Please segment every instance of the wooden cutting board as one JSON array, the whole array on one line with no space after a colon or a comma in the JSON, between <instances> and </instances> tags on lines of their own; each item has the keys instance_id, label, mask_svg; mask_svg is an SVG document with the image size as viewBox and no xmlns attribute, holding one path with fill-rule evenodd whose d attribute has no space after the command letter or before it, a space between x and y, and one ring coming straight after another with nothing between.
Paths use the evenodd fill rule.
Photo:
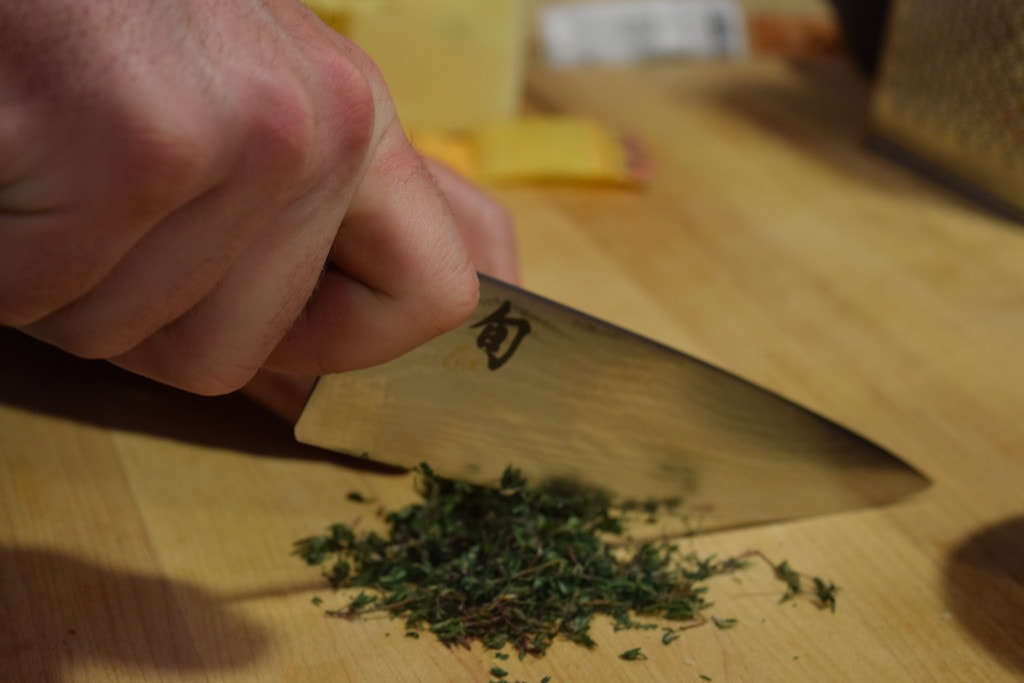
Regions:
<instances>
[{"instance_id":1,"label":"wooden cutting board","mask_svg":"<svg viewBox=\"0 0 1024 683\"><path fill-rule=\"evenodd\" d=\"M289 555L291 542L337 521L374 526L377 506L391 507L413 499L409 478L297 446L285 427L239 397L203 399L159 387L98 364L78 361L4 330L0 342L0 681L486 681L497 662L517 680L588 681L882 681L1019 680L1024 674L1024 318L1024 232L863 149L868 88L845 63L826 61L795 66L774 60L532 73L529 98L536 108L591 116L639 135L654 159L654 179L643 189L578 186L494 187L518 221L526 285L538 291L707 359L797 400L887 446L935 480L928 493L888 507L692 538L684 546L723 557L753 548L841 584L837 612L818 611L810 602L778 604L781 588L763 567L709 584L716 616L738 618L736 629L695 628L667 647L657 633L617 633L599 623L593 652L561 642L542 660L500 662L485 650L448 650L430 638L406 639L402 625L382 617L353 623L324 617L311 599L339 605L316 572ZM617 654L640 645L648 660L624 663ZM345 498L351 490L377 501L363 506Z\"/></svg>"}]
</instances>

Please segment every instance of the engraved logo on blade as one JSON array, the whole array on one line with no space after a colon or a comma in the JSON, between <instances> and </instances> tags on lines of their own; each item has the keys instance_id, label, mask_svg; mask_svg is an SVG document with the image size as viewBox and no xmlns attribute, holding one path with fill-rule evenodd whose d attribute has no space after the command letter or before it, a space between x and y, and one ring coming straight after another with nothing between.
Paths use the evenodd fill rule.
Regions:
<instances>
[{"instance_id":1,"label":"engraved logo on blade","mask_svg":"<svg viewBox=\"0 0 1024 683\"><path fill-rule=\"evenodd\" d=\"M499 308L482 320L472 325L471 328L483 328L477 338L477 346L486 352L488 359L488 369L496 370L503 366L512 356L525 336L531 332L531 325L526 319L511 317L511 301L505 301Z\"/></svg>"}]
</instances>

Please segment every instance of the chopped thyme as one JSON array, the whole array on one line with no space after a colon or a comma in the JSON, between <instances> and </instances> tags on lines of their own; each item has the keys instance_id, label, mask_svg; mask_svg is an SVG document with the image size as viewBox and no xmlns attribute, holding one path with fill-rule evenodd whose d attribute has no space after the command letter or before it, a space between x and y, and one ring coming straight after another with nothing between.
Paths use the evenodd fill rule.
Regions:
<instances>
[{"instance_id":1,"label":"chopped thyme","mask_svg":"<svg viewBox=\"0 0 1024 683\"><path fill-rule=\"evenodd\" d=\"M738 624L738 620L733 618L724 619L713 616L712 615L711 619L715 626L721 629L728 629L732 628Z\"/></svg>"},{"instance_id":2,"label":"chopped thyme","mask_svg":"<svg viewBox=\"0 0 1024 683\"><path fill-rule=\"evenodd\" d=\"M684 552L668 541L623 543L629 510L613 504L607 495L558 483L530 486L517 469L507 468L497 487L484 487L438 476L425 464L417 469L421 501L386 515L387 533L357 533L346 524L332 524L326 534L307 537L294 543L293 553L310 565L320 566L331 587L361 589L342 609L328 610L326 614L347 619L378 611L404 620L408 637L427 630L448 646L469 647L475 641L492 650L513 649L520 658L543 655L557 638L590 648L596 645L589 633L595 616L609 616L615 629L646 630L663 628L662 643L672 643L683 629L707 623L704 581L745 568L754 552L723 560ZM786 600L804 590L801 577L784 562L771 568L787 584ZM818 602L834 610L836 586L816 578L814 582ZM677 501L654 505L630 504L646 516ZM625 659L646 659L639 647L619 655ZM710 618L720 628L731 628L737 620Z\"/></svg>"},{"instance_id":3,"label":"chopped thyme","mask_svg":"<svg viewBox=\"0 0 1024 683\"><path fill-rule=\"evenodd\" d=\"M802 592L802 586L799 574L790 567L787 561L784 561L775 567L775 570L780 579L784 581L787 587L786 592L781 599L782 602L788 600Z\"/></svg>"},{"instance_id":4,"label":"chopped thyme","mask_svg":"<svg viewBox=\"0 0 1024 683\"><path fill-rule=\"evenodd\" d=\"M819 602L822 606L830 609L830 611L835 612L836 606L835 595L839 588L834 583L826 581L818 577L813 577L813 582L815 586L815 594Z\"/></svg>"}]
</instances>

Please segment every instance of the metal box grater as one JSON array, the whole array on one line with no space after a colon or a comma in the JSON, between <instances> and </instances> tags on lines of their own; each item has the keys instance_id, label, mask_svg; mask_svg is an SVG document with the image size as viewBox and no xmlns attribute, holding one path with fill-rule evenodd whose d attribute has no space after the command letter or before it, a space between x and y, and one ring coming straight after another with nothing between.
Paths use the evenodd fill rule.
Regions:
<instances>
[{"instance_id":1,"label":"metal box grater","mask_svg":"<svg viewBox=\"0 0 1024 683\"><path fill-rule=\"evenodd\" d=\"M1024 220L1024 0L897 0L892 6L883 53L872 102L871 133L875 146L1020 220Z\"/></svg>"}]
</instances>

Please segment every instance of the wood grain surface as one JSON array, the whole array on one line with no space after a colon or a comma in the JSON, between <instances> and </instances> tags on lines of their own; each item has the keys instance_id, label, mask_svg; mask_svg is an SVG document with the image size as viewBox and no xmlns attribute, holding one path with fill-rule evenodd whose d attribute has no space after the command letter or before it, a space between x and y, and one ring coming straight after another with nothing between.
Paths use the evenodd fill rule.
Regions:
<instances>
[{"instance_id":1,"label":"wood grain surface","mask_svg":"<svg viewBox=\"0 0 1024 683\"><path fill-rule=\"evenodd\" d=\"M325 618L310 599L340 605L316 572L289 555L291 542L337 521L377 525L376 509L413 500L410 478L294 444L287 428L241 397L199 398L150 384L99 363L79 361L3 329L0 339L0 681L487 681L496 662L522 681L702 681L1011 681L1024 676L1024 227L1004 221L864 149L869 87L845 62L753 60L718 64L668 63L631 68L532 73L528 98L536 108L591 116L639 136L653 157L654 177L646 188L523 185L492 188L517 218L526 286L713 362L792 398L888 447L935 481L930 490L906 502L880 508L695 537L684 545L721 556L755 548L841 585L835 614L801 601L779 605L781 589L764 566L709 584L714 615L739 619L736 629L695 628L667 647L656 632L618 632L600 622L593 651L560 642L544 659L500 662L483 649L448 650L429 637L408 639L401 624L382 617L354 622ZM640 645L648 660L624 663L617 654ZM376 500L363 506L345 498L351 490Z\"/></svg>"}]
</instances>

